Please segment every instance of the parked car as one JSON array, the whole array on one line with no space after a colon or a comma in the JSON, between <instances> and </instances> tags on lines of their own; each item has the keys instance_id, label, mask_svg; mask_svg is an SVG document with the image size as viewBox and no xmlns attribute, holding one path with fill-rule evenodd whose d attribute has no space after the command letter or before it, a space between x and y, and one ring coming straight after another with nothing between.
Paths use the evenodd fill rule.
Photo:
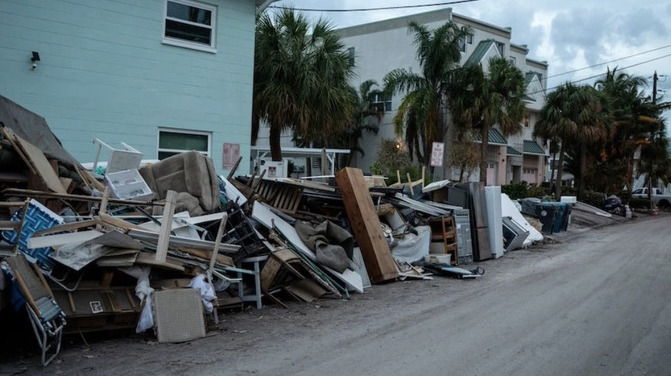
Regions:
<instances>
[{"instance_id":1,"label":"parked car","mask_svg":"<svg viewBox=\"0 0 671 376\"><path fill-rule=\"evenodd\" d=\"M663 194L663 191L659 188L653 188L652 193L652 199L656 206L663 208L667 208L671 207L671 194ZM648 197L648 188L638 188L632 192L632 197L638 198L642 198L647 199Z\"/></svg>"}]
</instances>

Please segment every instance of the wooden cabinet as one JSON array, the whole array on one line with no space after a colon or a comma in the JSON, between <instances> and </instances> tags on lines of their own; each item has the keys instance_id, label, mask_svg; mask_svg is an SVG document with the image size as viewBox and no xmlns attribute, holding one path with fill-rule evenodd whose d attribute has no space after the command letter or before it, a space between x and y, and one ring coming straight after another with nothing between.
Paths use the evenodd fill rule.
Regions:
<instances>
[{"instance_id":1,"label":"wooden cabinet","mask_svg":"<svg viewBox=\"0 0 671 376\"><path fill-rule=\"evenodd\" d=\"M442 246L441 248L445 254L451 254L451 261L452 265L458 265L457 242L457 238L455 222L453 216L448 216L446 217L433 217L428 219L428 223L431 228L431 239L432 245L437 243Z\"/></svg>"}]
</instances>

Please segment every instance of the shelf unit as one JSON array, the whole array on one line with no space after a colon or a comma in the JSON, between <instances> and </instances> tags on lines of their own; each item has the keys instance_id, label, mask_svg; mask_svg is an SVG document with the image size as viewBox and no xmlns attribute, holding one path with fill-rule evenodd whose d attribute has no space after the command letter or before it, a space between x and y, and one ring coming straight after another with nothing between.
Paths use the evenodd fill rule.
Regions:
<instances>
[{"instance_id":1,"label":"shelf unit","mask_svg":"<svg viewBox=\"0 0 671 376\"><path fill-rule=\"evenodd\" d=\"M457 236L456 228L454 218L450 215L445 217L433 217L428 219L428 223L431 228L431 243L440 243L445 254L451 254L451 261L452 265L458 265Z\"/></svg>"}]
</instances>

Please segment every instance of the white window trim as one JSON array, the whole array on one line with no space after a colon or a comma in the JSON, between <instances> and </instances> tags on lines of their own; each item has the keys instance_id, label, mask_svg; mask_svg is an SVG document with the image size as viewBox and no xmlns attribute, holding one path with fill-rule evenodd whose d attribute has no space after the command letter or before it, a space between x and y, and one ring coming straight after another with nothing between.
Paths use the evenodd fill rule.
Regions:
<instances>
[{"instance_id":1,"label":"white window trim","mask_svg":"<svg viewBox=\"0 0 671 376\"><path fill-rule=\"evenodd\" d=\"M391 111L386 109L387 107L387 102L389 105L390 109L392 109L392 96L389 96L389 100L385 100L385 94L383 93L377 93L373 95L373 99L370 101L370 105L372 106L376 105L381 104L384 112Z\"/></svg>"},{"instance_id":2,"label":"white window trim","mask_svg":"<svg viewBox=\"0 0 671 376\"><path fill-rule=\"evenodd\" d=\"M164 7L162 29L162 43L164 44L213 53L217 53L216 44L217 11L217 7L213 5L187 0L165 0ZM167 12L169 2L172 2L200 8L208 10L212 12L212 24L210 27L212 31L211 36L211 42L210 46L192 42L176 38L166 37L166 20L168 19ZM176 21L201 27L208 26L202 24L190 22L185 20L175 19Z\"/></svg>"},{"instance_id":3,"label":"white window trim","mask_svg":"<svg viewBox=\"0 0 671 376\"><path fill-rule=\"evenodd\" d=\"M192 130L186 129L175 128L159 127L157 135L157 152L156 156L158 160L159 152L170 152L179 153L193 150L179 149L170 149L160 148L160 136L161 132L180 133L191 135L202 135L207 136L207 150L206 152L195 150L200 153L207 156L211 156L212 144L212 132Z\"/></svg>"}]
</instances>

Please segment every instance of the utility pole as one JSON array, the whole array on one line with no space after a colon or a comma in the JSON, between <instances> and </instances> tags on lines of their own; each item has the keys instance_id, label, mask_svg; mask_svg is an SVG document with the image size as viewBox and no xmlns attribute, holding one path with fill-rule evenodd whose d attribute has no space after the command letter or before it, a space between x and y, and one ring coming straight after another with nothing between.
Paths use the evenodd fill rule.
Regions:
<instances>
[{"instance_id":1,"label":"utility pole","mask_svg":"<svg viewBox=\"0 0 671 376\"><path fill-rule=\"evenodd\" d=\"M656 98L657 86L658 76L656 71L655 70L653 77L653 87L652 100L654 106L656 103Z\"/></svg>"},{"instance_id":2,"label":"utility pole","mask_svg":"<svg viewBox=\"0 0 671 376\"><path fill-rule=\"evenodd\" d=\"M656 213L656 208L652 198L652 193L653 189L652 182L652 178L651 180L653 170L652 163L651 159L650 163L648 175L648 196L650 207L653 213ZM657 86L658 76L656 70L653 75L653 85L652 102L653 106L656 105L656 98ZM652 131L651 134L651 138L650 142L652 142Z\"/></svg>"}]
</instances>

